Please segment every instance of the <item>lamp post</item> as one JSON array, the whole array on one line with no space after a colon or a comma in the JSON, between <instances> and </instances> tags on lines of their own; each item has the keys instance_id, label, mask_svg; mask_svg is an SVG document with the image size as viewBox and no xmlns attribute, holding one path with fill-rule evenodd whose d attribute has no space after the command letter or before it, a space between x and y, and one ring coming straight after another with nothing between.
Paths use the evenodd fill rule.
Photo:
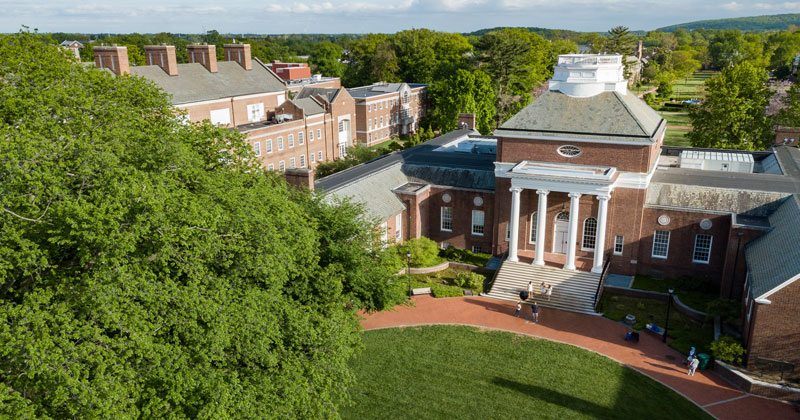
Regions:
<instances>
[{"instance_id":1,"label":"lamp post","mask_svg":"<svg viewBox=\"0 0 800 420\"><path fill-rule=\"evenodd\" d=\"M662 343L666 343L667 339L668 326L669 320L670 311L672 299L672 296L674 292L674 287L669 287L668 290L669 294L667 310L666 314L666 318L664 331Z\"/></svg>"},{"instance_id":2,"label":"lamp post","mask_svg":"<svg viewBox=\"0 0 800 420\"><path fill-rule=\"evenodd\" d=\"M410 262L411 252L407 250L407 268L408 288L408 296L410 297L412 296L411 283Z\"/></svg>"}]
</instances>

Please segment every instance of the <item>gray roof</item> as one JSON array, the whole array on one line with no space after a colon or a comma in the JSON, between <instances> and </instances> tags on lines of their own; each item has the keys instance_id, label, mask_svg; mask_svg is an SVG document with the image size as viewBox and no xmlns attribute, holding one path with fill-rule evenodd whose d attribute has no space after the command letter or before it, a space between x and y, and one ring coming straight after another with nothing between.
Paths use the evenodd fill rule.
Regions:
<instances>
[{"instance_id":1,"label":"gray roof","mask_svg":"<svg viewBox=\"0 0 800 420\"><path fill-rule=\"evenodd\" d=\"M401 169L402 163L392 159L390 165L382 165L367 176L356 178L335 188L327 189L321 186L319 180L314 187L326 191L332 196L343 199L350 199L354 202L363 204L369 216L382 222L406 209L402 201L391 190L408 183L408 178Z\"/></svg>"},{"instance_id":2,"label":"gray roof","mask_svg":"<svg viewBox=\"0 0 800 420\"><path fill-rule=\"evenodd\" d=\"M548 91L540 96L500 127L499 132L510 135L509 132L524 132L552 136L584 137L589 139L610 140L619 140L644 143L651 143L656 140L655 136L665 125L665 121L643 101L629 92L625 94L617 92L604 92L588 98L577 98L555 91Z\"/></svg>"},{"instance_id":3,"label":"gray roof","mask_svg":"<svg viewBox=\"0 0 800 420\"><path fill-rule=\"evenodd\" d=\"M307 98L319 95L327 99L330 104L334 101L337 94L339 92L339 88L322 88L304 87L296 94L295 99Z\"/></svg>"},{"instance_id":4,"label":"gray roof","mask_svg":"<svg viewBox=\"0 0 800 420\"><path fill-rule=\"evenodd\" d=\"M218 61L218 73L211 73L199 63L178 64L178 75L170 76L158 66L152 65L131 67L131 74L143 77L152 81L172 96L172 101L174 105L253 94L285 91L286 87L282 81L270 71L257 59L253 59L252 68L249 72L236 62L230 61Z\"/></svg>"},{"instance_id":5,"label":"gray roof","mask_svg":"<svg viewBox=\"0 0 800 420\"><path fill-rule=\"evenodd\" d=\"M658 182L655 176L647 190L645 205L656 206L732 213L747 216L765 216L774 211L781 199L789 195L787 193L728 188L721 188L710 186L672 183Z\"/></svg>"},{"instance_id":6,"label":"gray roof","mask_svg":"<svg viewBox=\"0 0 800 420\"><path fill-rule=\"evenodd\" d=\"M361 99L400 91L403 86L408 85L411 89L428 86L426 84L410 83L388 83L386 84L378 84L347 89L349 94L356 99Z\"/></svg>"},{"instance_id":7,"label":"gray roof","mask_svg":"<svg viewBox=\"0 0 800 420\"><path fill-rule=\"evenodd\" d=\"M782 285L800 273L800 221L800 195L794 195L783 201L777 209L769 217L769 222L772 227L770 231L747 244L745 248L745 256L748 268L752 298L767 298L774 289Z\"/></svg>"},{"instance_id":8,"label":"gray roof","mask_svg":"<svg viewBox=\"0 0 800 420\"><path fill-rule=\"evenodd\" d=\"M306 116L311 115L320 114L325 112L324 108L315 100L311 98L296 98L290 101L303 110Z\"/></svg>"}]
</instances>

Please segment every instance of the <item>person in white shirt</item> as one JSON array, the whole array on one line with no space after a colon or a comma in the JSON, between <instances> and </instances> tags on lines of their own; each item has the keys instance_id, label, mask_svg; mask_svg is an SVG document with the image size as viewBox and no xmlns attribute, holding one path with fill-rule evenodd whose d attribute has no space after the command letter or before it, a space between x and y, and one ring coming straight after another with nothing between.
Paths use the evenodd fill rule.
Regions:
<instances>
[{"instance_id":1,"label":"person in white shirt","mask_svg":"<svg viewBox=\"0 0 800 420\"><path fill-rule=\"evenodd\" d=\"M533 298L534 288L533 282L531 281L529 281L529 283L527 287L529 298Z\"/></svg>"},{"instance_id":2,"label":"person in white shirt","mask_svg":"<svg viewBox=\"0 0 800 420\"><path fill-rule=\"evenodd\" d=\"M689 364L689 369L687 374L691 376L694 376L694 374L700 362L698 358L694 357L692 360Z\"/></svg>"}]
</instances>

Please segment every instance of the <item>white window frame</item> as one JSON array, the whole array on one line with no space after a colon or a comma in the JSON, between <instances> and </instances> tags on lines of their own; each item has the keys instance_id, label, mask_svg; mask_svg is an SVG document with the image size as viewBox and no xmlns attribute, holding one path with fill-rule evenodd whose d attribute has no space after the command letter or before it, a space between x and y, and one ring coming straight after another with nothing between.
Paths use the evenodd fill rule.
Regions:
<instances>
[{"instance_id":1,"label":"white window frame","mask_svg":"<svg viewBox=\"0 0 800 420\"><path fill-rule=\"evenodd\" d=\"M323 156L322 151L318 151L318 162L322 162L323 160Z\"/></svg>"},{"instance_id":2,"label":"white window frame","mask_svg":"<svg viewBox=\"0 0 800 420\"><path fill-rule=\"evenodd\" d=\"M706 234L696 234L695 239L694 246L692 254L692 263L710 264L711 253L713 241L713 236ZM708 244L707 249L703 250L703 248L698 249L698 242L700 241L701 237L708 238ZM706 253L707 260L697 259L698 254L698 250L699 250Z\"/></svg>"},{"instance_id":3,"label":"white window frame","mask_svg":"<svg viewBox=\"0 0 800 420\"><path fill-rule=\"evenodd\" d=\"M398 241L402 239L402 214L397 214L395 217L395 240Z\"/></svg>"},{"instance_id":4,"label":"white window frame","mask_svg":"<svg viewBox=\"0 0 800 420\"><path fill-rule=\"evenodd\" d=\"M300 168L304 168L306 167L305 154L301 154L300 157Z\"/></svg>"},{"instance_id":5,"label":"white window frame","mask_svg":"<svg viewBox=\"0 0 800 420\"><path fill-rule=\"evenodd\" d=\"M471 247L471 251L474 253L483 253L483 249L482 246L478 245L474 245Z\"/></svg>"},{"instance_id":6,"label":"white window frame","mask_svg":"<svg viewBox=\"0 0 800 420\"><path fill-rule=\"evenodd\" d=\"M301 130L301 132L298 132L298 145L300 145L300 146L304 145L304 134Z\"/></svg>"},{"instance_id":7,"label":"white window frame","mask_svg":"<svg viewBox=\"0 0 800 420\"><path fill-rule=\"evenodd\" d=\"M531 214L530 218L529 233L529 244L531 244L535 245L536 237L537 223L538 225L537 211L535 211Z\"/></svg>"},{"instance_id":8,"label":"white window frame","mask_svg":"<svg viewBox=\"0 0 800 420\"><path fill-rule=\"evenodd\" d=\"M296 169L296 161L295 157L291 157L289 160L289 169Z\"/></svg>"},{"instance_id":9,"label":"white window frame","mask_svg":"<svg viewBox=\"0 0 800 420\"><path fill-rule=\"evenodd\" d=\"M508 242L510 241L511 235L511 222L509 221L506 226L507 226L506 230L505 241Z\"/></svg>"},{"instance_id":10,"label":"white window frame","mask_svg":"<svg viewBox=\"0 0 800 420\"><path fill-rule=\"evenodd\" d=\"M294 146L294 135L292 134L288 134L287 139L289 148L293 148Z\"/></svg>"},{"instance_id":11,"label":"white window frame","mask_svg":"<svg viewBox=\"0 0 800 420\"><path fill-rule=\"evenodd\" d=\"M284 101L285 103L285 96L284 94L280 94L276 96L277 101L277 105L281 105Z\"/></svg>"},{"instance_id":12,"label":"white window frame","mask_svg":"<svg viewBox=\"0 0 800 420\"><path fill-rule=\"evenodd\" d=\"M485 230L485 215L484 211L480 210L472 210L471 234L477 236L484 236ZM478 221L479 218L480 224L477 223Z\"/></svg>"},{"instance_id":13,"label":"white window frame","mask_svg":"<svg viewBox=\"0 0 800 420\"><path fill-rule=\"evenodd\" d=\"M261 145L260 141L257 141L253 143L254 156L259 157L261 156Z\"/></svg>"},{"instance_id":14,"label":"white window frame","mask_svg":"<svg viewBox=\"0 0 800 420\"><path fill-rule=\"evenodd\" d=\"M372 121L370 120L368 120L368 130L371 130L372 128Z\"/></svg>"},{"instance_id":15,"label":"white window frame","mask_svg":"<svg viewBox=\"0 0 800 420\"><path fill-rule=\"evenodd\" d=\"M311 164L315 164L316 163L315 160L316 160L315 157L316 157L315 153L312 152L310 155L310 162Z\"/></svg>"},{"instance_id":16,"label":"white window frame","mask_svg":"<svg viewBox=\"0 0 800 420\"><path fill-rule=\"evenodd\" d=\"M266 142L266 153L269 154L273 153L273 148L272 139L267 139Z\"/></svg>"},{"instance_id":17,"label":"white window frame","mask_svg":"<svg viewBox=\"0 0 800 420\"><path fill-rule=\"evenodd\" d=\"M588 217L584 220L583 227L583 231L581 243L581 249L584 251L594 251L597 247L596 239L597 229L597 219L593 217ZM591 241L594 245L593 247L587 247L587 241ZM590 225L590 222L593 222L593 225Z\"/></svg>"},{"instance_id":18,"label":"white window frame","mask_svg":"<svg viewBox=\"0 0 800 420\"><path fill-rule=\"evenodd\" d=\"M452 232L453 224L453 207L446 207L442 206L440 209L440 230L447 232ZM449 228L446 228L446 221L448 225L449 223Z\"/></svg>"},{"instance_id":19,"label":"white window frame","mask_svg":"<svg viewBox=\"0 0 800 420\"><path fill-rule=\"evenodd\" d=\"M274 164L268 164L267 169L271 171L274 170Z\"/></svg>"},{"instance_id":20,"label":"white window frame","mask_svg":"<svg viewBox=\"0 0 800 420\"><path fill-rule=\"evenodd\" d=\"M624 246L624 236L620 235L616 235L614 244L613 253L615 255L621 255L623 254ZM619 251L617 250L619 247Z\"/></svg>"},{"instance_id":21,"label":"white window frame","mask_svg":"<svg viewBox=\"0 0 800 420\"><path fill-rule=\"evenodd\" d=\"M321 129L317 129L316 135L317 139L322 139L321 133Z\"/></svg>"},{"instance_id":22,"label":"white window frame","mask_svg":"<svg viewBox=\"0 0 800 420\"><path fill-rule=\"evenodd\" d=\"M279 169L282 173L283 172L285 171L285 161L283 160L282 159L279 163Z\"/></svg>"},{"instance_id":23,"label":"white window frame","mask_svg":"<svg viewBox=\"0 0 800 420\"><path fill-rule=\"evenodd\" d=\"M215 125L230 125L231 121L230 114L230 108L224 108L222 109L210 110L210 119L211 123Z\"/></svg>"},{"instance_id":24,"label":"white window frame","mask_svg":"<svg viewBox=\"0 0 800 420\"><path fill-rule=\"evenodd\" d=\"M264 103L257 103L255 104L251 104L247 106L248 121L253 122L257 122L263 120L265 116L264 109Z\"/></svg>"},{"instance_id":25,"label":"white window frame","mask_svg":"<svg viewBox=\"0 0 800 420\"><path fill-rule=\"evenodd\" d=\"M388 241L388 226L387 222L383 222L380 226L381 234L381 242L385 245Z\"/></svg>"},{"instance_id":26,"label":"white window frame","mask_svg":"<svg viewBox=\"0 0 800 420\"><path fill-rule=\"evenodd\" d=\"M278 135L277 140L278 151L282 151L284 150L283 137Z\"/></svg>"},{"instance_id":27,"label":"white window frame","mask_svg":"<svg viewBox=\"0 0 800 420\"><path fill-rule=\"evenodd\" d=\"M662 259L668 259L668 254L671 232L664 230L655 230L654 232L652 248L651 253L651 258ZM658 240L658 233L666 234L666 243L662 245L664 245L664 255L656 254L656 247Z\"/></svg>"}]
</instances>

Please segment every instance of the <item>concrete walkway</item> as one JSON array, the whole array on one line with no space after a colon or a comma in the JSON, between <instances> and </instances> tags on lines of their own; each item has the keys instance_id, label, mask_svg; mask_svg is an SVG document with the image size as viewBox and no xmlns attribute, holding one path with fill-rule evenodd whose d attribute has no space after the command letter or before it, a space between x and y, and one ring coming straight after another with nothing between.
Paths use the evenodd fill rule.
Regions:
<instances>
[{"instance_id":1,"label":"concrete walkway","mask_svg":"<svg viewBox=\"0 0 800 420\"><path fill-rule=\"evenodd\" d=\"M536 324L529 322L530 312L529 306L524 307L523 314L528 318L524 319L513 317L515 304L480 297L435 299L429 296L416 296L413 306L398 307L393 310L366 315L361 324L365 330L431 324L471 325L525 334L577 346L605 355L638 371L662 383L688 398L718 418L723 420L744 419L799 419L800 415L789 404L744 393L709 371L699 371L691 378L681 362L683 355L661 343L661 338L642 332L639 343L630 343L623 340L627 330L625 326L605 318L540 308L540 322Z\"/></svg>"}]
</instances>

